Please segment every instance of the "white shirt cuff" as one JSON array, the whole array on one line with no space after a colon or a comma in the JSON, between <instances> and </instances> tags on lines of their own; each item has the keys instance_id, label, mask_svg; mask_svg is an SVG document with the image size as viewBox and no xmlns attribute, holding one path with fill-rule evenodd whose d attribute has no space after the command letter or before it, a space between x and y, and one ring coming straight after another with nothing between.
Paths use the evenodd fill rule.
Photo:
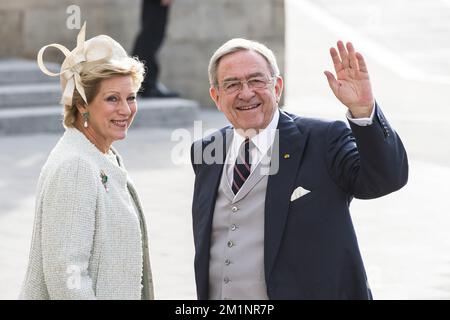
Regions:
<instances>
[{"instance_id":1,"label":"white shirt cuff","mask_svg":"<svg viewBox=\"0 0 450 320\"><path fill-rule=\"evenodd\" d=\"M374 103L372 111L371 116L367 118L353 118L353 117L350 112L350 110L347 111L346 115L347 119L357 125L362 126L368 126L372 124L375 110L375 103Z\"/></svg>"}]
</instances>

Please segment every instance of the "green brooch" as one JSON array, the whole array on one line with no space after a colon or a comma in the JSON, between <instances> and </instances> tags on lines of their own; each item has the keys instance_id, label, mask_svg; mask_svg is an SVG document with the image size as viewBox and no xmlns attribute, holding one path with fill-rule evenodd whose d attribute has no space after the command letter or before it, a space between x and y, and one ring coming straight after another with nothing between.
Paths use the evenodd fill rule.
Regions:
<instances>
[{"instance_id":1,"label":"green brooch","mask_svg":"<svg viewBox=\"0 0 450 320\"><path fill-rule=\"evenodd\" d=\"M100 175L102 183L106 191L107 193L108 191L107 183L108 179L108 176L103 172L105 171L101 170Z\"/></svg>"}]
</instances>

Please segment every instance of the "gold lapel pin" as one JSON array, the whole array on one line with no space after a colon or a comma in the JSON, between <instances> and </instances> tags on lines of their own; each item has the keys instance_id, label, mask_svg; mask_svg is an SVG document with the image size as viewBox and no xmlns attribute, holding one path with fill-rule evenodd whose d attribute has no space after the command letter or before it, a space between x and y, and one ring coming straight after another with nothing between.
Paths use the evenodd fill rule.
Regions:
<instances>
[{"instance_id":1,"label":"gold lapel pin","mask_svg":"<svg viewBox=\"0 0 450 320\"><path fill-rule=\"evenodd\" d=\"M289 159L290 158L290 154L286 153L285 155L284 153L284 159Z\"/></svg>"}]
</instances>

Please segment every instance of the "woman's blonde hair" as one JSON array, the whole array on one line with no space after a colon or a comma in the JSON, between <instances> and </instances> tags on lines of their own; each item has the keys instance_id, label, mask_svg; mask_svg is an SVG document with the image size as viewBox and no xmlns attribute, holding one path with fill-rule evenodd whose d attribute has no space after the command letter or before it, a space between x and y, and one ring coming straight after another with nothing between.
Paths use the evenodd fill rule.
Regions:
<instances>
[{"instance_id":1,"label":"woman's blonde hair","mask_svg":"<svg viewBox=\"0 0 450 320\"><path fill-rule=\"evenodd\" d=\"M88 104L92 102L98 93L103 80L118 76L131 76L134 88L137 92L140 88L144 77L144 64L136 58L128 57L120 60L121 61L107 62L100 64L95 64L93 67L89 68L81 66L82 71L79 74L81 79L81 83L85 92ZM63 121L64 127L69 128L73 127L79 113L77 106L81 106L86 104L79 92L76 88L74 91L71 105L64 104Z\"/></svg>"}]
</instances>

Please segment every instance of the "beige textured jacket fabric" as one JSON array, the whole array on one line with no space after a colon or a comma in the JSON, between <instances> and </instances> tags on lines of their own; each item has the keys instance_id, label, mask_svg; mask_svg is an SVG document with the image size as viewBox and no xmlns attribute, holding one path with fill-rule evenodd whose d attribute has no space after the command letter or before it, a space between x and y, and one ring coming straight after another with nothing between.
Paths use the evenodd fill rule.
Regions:
<instances>
[{"instance_id":1,"label":"beige textured jacket fabric","mask_svg":"<svg viewBox=\"0 0 450 320\"><path fill-rule=\"evenodd\" d=\"M134 187L128 176L120 157L114 149L120 167L111 162L77 129L67 129L51 153L41 172L37 189L35 219L28 267L20 298L25 299L153 299L153 286L149 258L146 225L141 205Z\"/></svg>"}]
</instances>

